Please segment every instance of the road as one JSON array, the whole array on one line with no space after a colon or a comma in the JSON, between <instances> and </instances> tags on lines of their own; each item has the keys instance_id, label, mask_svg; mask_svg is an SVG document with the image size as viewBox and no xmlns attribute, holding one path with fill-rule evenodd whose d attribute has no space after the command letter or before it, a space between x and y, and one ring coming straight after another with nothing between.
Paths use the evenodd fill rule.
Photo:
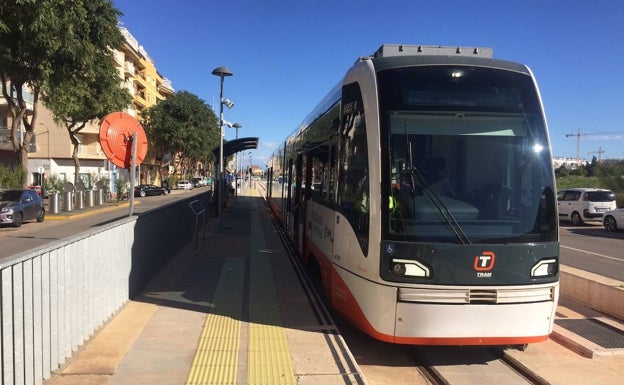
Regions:
<instances>
[{"instance_id":1,"label":"road","mask_svg":"<svg viewBox=\"0 0 624 385\"><path fill-rule=\"evenodd\" d=\"M588 224L578 227L562 222L560 228L561 254L560 259L562 264L591 272L617 280L624 281L624 232L611 233L606 231L600 224ZM47 220L42 223L38 223L33 221L25 223L21 228L0 227L0 258L4 258L62 239L90 228L99 226L129 215L128 205L123 205L115 209L100 212L96 215L84 216L67 220ZM189 191L181 190L173 190L168 196L154 196L137 199L134 210L134 215L140 215L145 212L178 199L206 192L209 188L197 188Z\"/></svg>"},{"instance_id":2,"label":"road","mask_svg":"<svg viewBox=\"0 0 624 385\"><path fill-rule=\"evenodd\" d=\"M97 210L97 214L88 215L90 210L77 210L71 211L77 216L70 219L50 219L52 216L41 223L34 221L25 222L20 228L5 226L0 227L0 260L25 251L34 249L92 228L100 226L118 219L128 217L130 212L127 202L123 202L117 207L108 207L104 210ZM135 198L135 202L133 214L138 216L145 212L182 198L207 192L211 189L204 187L191 190L172 190L170 195L162 196L152 196L141 198Z\"/></svg>"},{"instance_id":3,"label":"road","mask_svg":"<svg viewBox=\"0 0 624 385\"><path fill-rule=\"evenodd\" d=\"M624 232L609 233L599 224L588 224L576 227L565 223L561 223L560 230L561 253L560 262L564 265L573 267L617 280L624 281Z\"/></svg>"}]
</instances>

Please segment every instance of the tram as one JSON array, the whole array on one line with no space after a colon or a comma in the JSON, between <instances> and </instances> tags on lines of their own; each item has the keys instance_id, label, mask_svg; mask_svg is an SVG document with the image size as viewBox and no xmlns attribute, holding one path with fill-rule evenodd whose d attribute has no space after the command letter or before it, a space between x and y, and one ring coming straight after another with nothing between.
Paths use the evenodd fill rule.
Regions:
<instances>
[{"instance_id":1,"label":"tram","mask_svg":"<svg viewBox=\"0 0 624 385\"><path fill-rule=\"evenodd\" d=\"M324 294L333 308L355 326L376 339L392 343L422 345L525 345L546 340L552 330L559 293L559 247L554 174L547 126L538 87L530 68L518 63L495 59L491 48L394 45L383 45L371 56L359 58L340 81L273 154L267 165L267 201L304 262L319 269Z\"/></svg>"}]
</instances>

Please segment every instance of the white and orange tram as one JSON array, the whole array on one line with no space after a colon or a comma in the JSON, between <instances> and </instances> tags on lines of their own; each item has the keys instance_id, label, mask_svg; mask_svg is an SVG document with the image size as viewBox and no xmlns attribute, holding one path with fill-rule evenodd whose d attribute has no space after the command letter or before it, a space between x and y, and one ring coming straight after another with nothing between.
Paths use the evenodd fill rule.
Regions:
<instances>
[{"instance_id":1,"label":"white and orange tram","mask_svg":"<svg viewBox=\"0 0 624 385\"><path fill-rule=\"evenodd\" d=\"M268 165L267 200L304 261L318 265L323 291L334 309L354 325L374 338L392 343L426 345L521 345L546 340L552 330L559 290L559 248L554 177L548 132L539 91L531 71L524 65L492 58L491 48L384 45L371 57L360 57L344 77L272 157Z\"/></svg>"}]
</instances>

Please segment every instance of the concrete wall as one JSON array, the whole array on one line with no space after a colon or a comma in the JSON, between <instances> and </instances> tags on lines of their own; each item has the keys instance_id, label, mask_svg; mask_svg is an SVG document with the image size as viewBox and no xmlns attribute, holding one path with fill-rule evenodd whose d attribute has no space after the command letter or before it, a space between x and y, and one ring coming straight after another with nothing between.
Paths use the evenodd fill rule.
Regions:
<instances>
[{"instance_id":1,"label":"concrete wall","mask_svg":"<svg viewBox=\"0 0 624 385\"><path fill-rule=\"evenodd\" d=\"M210 202L209 192L141 214L137 217L125 218L96 227L79 234L28 252L0 261L0 322L1 328L0 355L0 384L41 384L58 368L134 295L138 294L167 263L193 239L196 221L194 212L188 204L197 199L207 210Z\"/></svg>"},{"instance_id":2,"label":"concrete wall","mask_svg":"<svg viewBox=\"0 0 624 385\"><path fill-rule=\"evenodd\" d=\"M624 320L624 283L620 281L604 277L567 266L560 266L560 291L562 296L565 296L588 307L620 320Z\"/></svg>"}]
</instances>

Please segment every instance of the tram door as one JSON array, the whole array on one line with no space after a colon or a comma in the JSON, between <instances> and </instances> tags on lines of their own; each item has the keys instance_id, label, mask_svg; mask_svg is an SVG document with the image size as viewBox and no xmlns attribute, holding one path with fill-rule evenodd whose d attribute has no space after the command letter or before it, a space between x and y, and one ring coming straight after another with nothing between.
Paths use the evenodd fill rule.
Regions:
<instances>
[{"instance_id":1,"label":"tram door","mask_svg":"<svg viewBox=\"0 0 624 385\"><path fill-rule=\"evenodd\" d=\"M294 236L294 208L295 204L294 199L294 192L295 184L293 179L294 171L294 165L292 159L288 159L287 164L287 175L286 180L283 184L283 189L285 190L283 193L286 198L285 201L285 208L284 213L285 227L293 243L297 242Z\"/></svg>"},{"instance_id":2,"label":"tram door","mask_svg":"<svg viewBox=\"0 0 624 385\"><path fill-rule=\"evenodd\" d=\"M300 215L302 203L302 195L301 191L302 179L302 155L299 153L293 164L293 159L288 160L288 174L287 183L285 183L287 191L286 192L286 228L294 247L299 251L301 251L300 246L301 245L300 238L301 231L300 230Z\"/></svg>"},{"instance_id":3,"label":"tram door","mask_svg":"<svg viewBox=\"0 0 624 385\"><path fill-rule=\"evenodd\" d=\"M300 152L295 160L294 175L292 175L293 183L291 187L293 203L291 207L292 211L293 224L292 229L292 239L294 240L296 249L301 253L301 241L300 236L302 233L301 229L302 225L303 215L300 214L303 212L303 196L302 192L303 174L302 170L303 166L303 156Z\"/></svg>"},{"instance_id":4,"label":"tram door","mask_svg":"<svg viewBox=\"0 0 624 385\"><path fill-rule=\"evenodd\" d=\"M273 167L269 167L267 168L266 189L266 197L268 202L270 202L272 197L273 181Z\"/></svg>"},{"instance_id":5,"label":"tram door","mask_svg":"<svg viewBox=\"0 0 624 385\"><path fill-rule=\"evenodd\" d=\"M302 180L303 182L301 191L299 216L300 230L300 248L303 256L303 252L307 247L306 243L308 226L306 224L310 202L313 178L312 177L313 172L312 168L313 162L310 156L304 156L302 168L303 173ZM304 255L304 259L308 257Z\"/></svg>"}]
</instances>

